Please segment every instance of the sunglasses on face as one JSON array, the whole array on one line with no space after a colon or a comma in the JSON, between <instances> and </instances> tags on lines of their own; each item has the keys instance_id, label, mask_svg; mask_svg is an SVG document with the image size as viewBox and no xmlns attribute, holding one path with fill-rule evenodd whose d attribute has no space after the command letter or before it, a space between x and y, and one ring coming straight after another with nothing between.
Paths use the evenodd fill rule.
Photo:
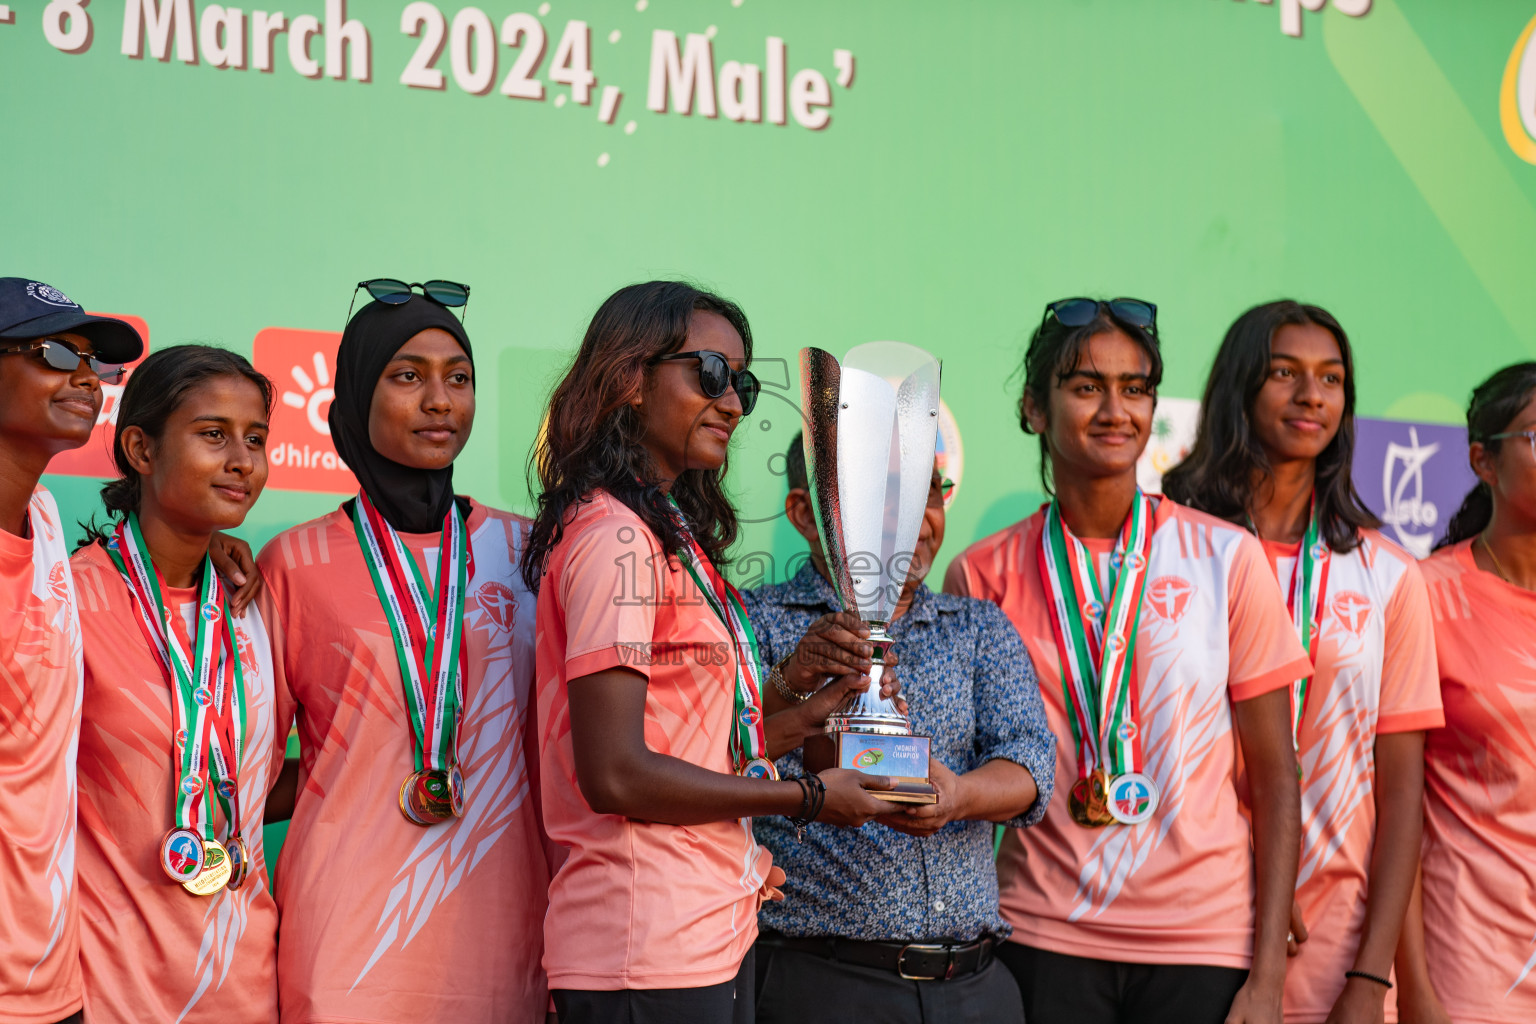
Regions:
<instances>
[{"instance_id":1,"label":"sunglasses on face","mask_svg":"<svg viewBox=\"0 0 1536 1024\"><path fill-rule=\"evenodd\" d=\"M40 354L45 364L59 372L74 373L82 363L87 364L103 383L118 384L126 372L123 364L106 362L81 353L71 344L61 339L50 338L0 350L4 354L24 354L36 352Z\"/></svg>"},{"instance_id":2,"label":"sunglasses on face","mask_svg":"<svg viewBox=\"0 0 1536 1024\"><path fill-rule=\"evenodd\" d=\"M423 283L409 283L396 279L383 278L358 282L352 298L355 305L356 289L365 289L374 300L391 305L400 305L409 301L416 289L420 289L426 298L445 307L466 307L470 290L469 286L460 283L442 280L433 280ZM349 304L348 320L350 321L352 308Z\"/></svg>"},{"instance_id":3,"label":"sunglasses on face","mask_svg":"<svg viewBox=\"0 0 1536 1024\"><path fill-rule=\"evenodd\" d=\"M1047 304L1041 326L1053 316L1066 327L1077 327L1089 325L1099 316L1101 309L1107 309L1115 318L1139 328L1156 332L1156 304L1130 298L1119 298L1107 301L1079 297L1059 300Z\"/></svg>"},{"instance_id":4,"label":"sunglasses on face","mask_svg":"<svg viewBox=\"0 0 1536 1024\"><path fill-rule=\"evenodd\" d=\"M741 403L743 416L749 415L754 408L760 391L760 382L750 370L733 371L723 353L711 351L692 351L660 355L650 359L649 364L671 361L698 360L700 386L707 397L717 399L723 396L728 387L734 389Z\"/></svg>"}]
</instances>

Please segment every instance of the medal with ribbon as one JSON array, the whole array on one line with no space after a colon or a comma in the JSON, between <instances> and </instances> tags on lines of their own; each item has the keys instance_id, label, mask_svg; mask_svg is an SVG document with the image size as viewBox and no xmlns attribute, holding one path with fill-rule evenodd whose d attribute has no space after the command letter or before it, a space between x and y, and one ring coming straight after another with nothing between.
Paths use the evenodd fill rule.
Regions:
<instances>
[{"instance_id":1,"label":"medal with ribbon","mask_svg":"<svg viewBox=\"0 0 1536 1024\"><path fill-rule=\"evenodd\" d=\"M1331 551L1322 540L1314 503L1314 509L1299 550L1287 602L1299 638L1307 650L1309 658L1315 666L1325 604L1328 578L1331 565ZM1311 676L1303 676L1292 684L1291 726L1294 748L1298 755L1298 778L1301 774L1299 736L1309 694Z\"/></svg>"},{"instance_id":2,"label":"medal with ribbon","mask_svg":"<svg viewBox=\"0 0 1536 1024\"><path fill-rule=\"evenodd\" d=\"M687 538L683 564L711 608L730 634L735 648L735 700L729 748L733 766L737 773L749 778L778 779L778 773L773 761L766 756L766 733L760 693L761 663L757 639L736 590L718 571L696 540L680 507L669 495L668 500Z\"/></svg>"},{"instance_id":3,"label":"medal with ribbon","mask_svg":"<svg viewBox=\"0 0 1536 1024\"><path fill-rule=\"evenodd\" d=\"M247 700L237 640L222 584L208 557L203 559L191 653L186 650L164 602L164 588L140 531L136 512L118 525L106 549L130 592L138 623L172 692L175 773L175 826L161 842L160 859L164 872L194 895L210 895L228 886L239 887L249 868L249 855L242 839L238 774L247 721ZM223 843L216 832L215 807L222 809L229 828Z\"/></svg>"},{"instance_id":4,"label":"medal with ribbon","mask_svg":"<svg viewBox=\"0 0 1536 1024\"><path fill-rule=\"evenodd\" d=\"M394 641L412 733L414 768L400 787L398 802L402 813L411 823L425 827L462 815L464 802L464 779L458 762L457 737L462 706L465 653L462 637L466 594L473 565L465 519L456 501L444 519L440 536L437 588L434 595L398 534L361 491L353 503L352 516L356 534Z\"/></svg>"},{"instance_id":5,"label":"medal with ribbon","mask_svg":"<svg viewBox=\"0 0 1536 1024\"><path fill-rule=\"evenodd\" d=\"M1106 605L1090 551L1066 526L1056 501L1048 506L1039 549L1039 570L1049 596L1051 621L1060 661L1065 702L1078 754L1079 777L1069 793L1069 810L1075 822L1090 828L1117 822L1136 825L1154 814L1159 800L1157 786L1143 770L1138 695L1133 663L1136 635L1150 559L1154 504L1139 488L1110 558L1110 598Z\"/></svg>"}]
</instances>

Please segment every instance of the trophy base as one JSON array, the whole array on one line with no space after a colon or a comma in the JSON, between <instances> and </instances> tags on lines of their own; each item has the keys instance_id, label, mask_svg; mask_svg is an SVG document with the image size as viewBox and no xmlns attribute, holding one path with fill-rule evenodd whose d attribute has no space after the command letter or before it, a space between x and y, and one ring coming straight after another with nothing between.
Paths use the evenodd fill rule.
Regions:
<instances>
[{"instance_id":1,"label":"trophy base","mask_svg":"<svg viewBox=\"0 0 1536 1024\"><path fill-rule=\"evenodd\" d=\"M931 740L927 737L849 732L831 734L837 767L859 771L867 774L888 776L895 785L893 790L868 792L880 799L895 803L930 804L938 802L937 791L927 777Z\"/></svg>"}]
</instances>

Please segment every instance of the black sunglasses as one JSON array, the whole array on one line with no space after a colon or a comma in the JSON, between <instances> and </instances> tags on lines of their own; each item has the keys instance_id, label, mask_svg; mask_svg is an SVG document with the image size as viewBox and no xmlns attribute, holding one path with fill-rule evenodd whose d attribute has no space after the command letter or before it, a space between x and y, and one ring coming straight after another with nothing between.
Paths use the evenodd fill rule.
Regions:
<instances>
[{"instance_id":1,"label":"black sunglasses","mask_svg":"<svg viewBox=\"0 0 1536 1024\"><path fill-rule=\"evenodd\" d=\"M712 400L722 397L729 386L735 390L741 403L744 417L753 411L760 391L760 382L750 370L732 371L724 354L718 352L703 350L660 355L648 360L650 364L680 360L697 360L699 365L699 378L704 394Z\"/></svg>"},{"instance_id":2,"label":"black sunglasses","mask_svg":"<svg viewBox=\"0 0 1536 1024\"><path fill-rule=\"evenodd\" d=\"M0 350L0 354L23 354L38 352L49 367L62 372L72 373L82 364L87 364L103 383L118 384L126 372L123 364L103 361L81 353L69 343L61 339L50 338L29 342L22 345Z\"/></svg>"},{"instance_id":3,"label":"black sunglasses","mask_svg":"<svg viewBox=\"0 0 1536 1024\"><path fill-rule=\"evenodd\" d=\"M355 305L356 289L365 289L374 300L391 305L400 305L409 301L417 288L421 289L424 297L445 307L466 307L470 290L469 285L443 280L431 280L426 282L408 283L397 279L381 278L358 282L352 297ZM350 305L347 320L351 319L352 305Z\"/></svg>"},{"instance_id":4,"label":"black sunglasses","mask_svg":"<svg viewBox=\"0 0 1536 1024\"><path fill-rule=\"evenodd\" d=\"M1066 327L1080 327L1091 323L1099 316L1101 309L1107 309L1115 318L1139 328L1156 332L1156 305L1145 301L1131 298L1121 298L1105 301L1079 297L1054 301L1046 305L1042 325L1053 316Z\"/></svg>"}]
</instances>

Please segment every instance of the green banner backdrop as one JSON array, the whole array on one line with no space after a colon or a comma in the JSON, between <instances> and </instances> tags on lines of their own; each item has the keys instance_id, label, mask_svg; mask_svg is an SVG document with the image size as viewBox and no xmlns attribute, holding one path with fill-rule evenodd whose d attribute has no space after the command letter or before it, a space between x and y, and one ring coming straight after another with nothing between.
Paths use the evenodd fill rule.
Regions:
<instances>
[{"instance_id":1,"label":"green banner backdrop","mask_svg":"<svg viewBox=\"0 0 1536 1024\"><path fill-rule=\"evenodd\" d=\"M1225 325L1250 303L1291 295L1332 308L1356 340L1361 415L1456 423L1469 388L1493 368L1536 351L1536 0L1105 0L947 3L779 0L495 0L480 7L395 0L286 0L282 13L173 0L27 0L0 6L0 75L6 148L0 163L0 271L53 283L91 309L141 317L154 347L203 340L248 353L279 383L271 485L246 526L252 542L332 507L349 485L324 432L330 361L355 282L365 277L448 278L473 285L467 320L479 363L479 425L457 473L459 488L491 503L526 510L525 461L546 393L601 298L625 282L682 274L741 301L754 325L766 397L739 435L731 479L748 527L739 575L779 577L799 542L779 517L783 451L795 429L795 353L891 338L924 346L943 358L947 454L961 479L945 554L1029 512L1040 499L1034 442L1017 431L1015 367L1045 301L1070 294L1135 295L1158 302L1168 365L1164 396L1194 398ZM47 480L72 518L91 514L109 423L95 442Z\"/></svg>"}]
</instances>

